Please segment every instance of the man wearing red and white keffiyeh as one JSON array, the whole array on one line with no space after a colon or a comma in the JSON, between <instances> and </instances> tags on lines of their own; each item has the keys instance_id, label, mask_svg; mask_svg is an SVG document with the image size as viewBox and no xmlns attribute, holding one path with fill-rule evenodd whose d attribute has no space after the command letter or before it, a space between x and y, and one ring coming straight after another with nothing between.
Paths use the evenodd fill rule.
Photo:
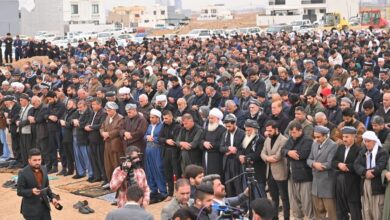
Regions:
<instances>
[{"instance_id":1,"label":"man wearing red and white keffiyeh","mask_svg":"<svg viewBox=\"0 0 390 220\"><path fill-rule=\"evenodd\" d=\"M124 206L127 201L126 191L129 186L133 184L137 184L141 188L143 189L144 193L143 203L143 207L145 207L149 204L150 196L150 190L147 184L146 176L144 171L139 164L140 164L139 153L140 152L139 147L131 146L126 149L126 154L130 157L132 162L126 162L120 166L117 167L114 171L110 182L110 186L111 190L118 192L117 196L118 202L118 207L120 208ZM126 167L133 167L130 169L124 168ZM132 170L133 175L128 171Z\"/></svg>"}]
</instances>

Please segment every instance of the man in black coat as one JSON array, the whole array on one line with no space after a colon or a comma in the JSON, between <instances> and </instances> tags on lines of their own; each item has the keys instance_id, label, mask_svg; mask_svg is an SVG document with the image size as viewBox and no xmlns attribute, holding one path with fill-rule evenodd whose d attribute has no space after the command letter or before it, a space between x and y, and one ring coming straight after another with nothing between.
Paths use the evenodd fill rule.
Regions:
<instances>
[{"instance_id":1,"label":"man in black coat","mask_svg":"<svg viewBox=\"0 0 390 220\"><path fill-rule=\"evenodd\" d=\"M365 148L361 150L357 158L354 163L354 168L356 173L361 177L361 185L363 212L363 219L382 219L382 214L384 205L384 201L385 187L382 183L381 178L381 173L386 167L389 157L388 152L381 147L381 144L375 133L372 131L366 131L362 136L364 142Z\"/></svg>"},{"instance_id":2,"label":"man in black coat","mask_svg":"<svg viewBox=\"0 0 390 220\"><path fill-rule=\"evenodd\" d=\"M20 171L18 175L17 186L17 195L23 197L21 207L21 212L24 218L28 220L30 219L51 220L50 211L50 202L57 208L59 204L55 194L51 190L49 186L49 180L47 171L45 166L41 166L42 159L40 150L36 148L33 148L29 150L28 161L29 165L24 168Z\"/></svg>"},{"instance_id":3,"label":"man in black coat","mask_svg":"<svg viewBox=\"0 0 390 220\"><path fill-rule=\"evenodd\" d=\"M355 161L358 156L359 152L362 148L358 145L355 142L357 131L354 127L347 126L342 129L343 140L343 144L339 146L334 157L332 161L332 166L336 171L336 188L335 186L336 194L336 207L337 219L341 220L345 220L349 219L348 212L350 213L351 219L362 220L361 207L361 201L360 180L360 176L355 173L354 166Z\"/></svg>"},{"instance_id":4,"label":"man in black coat","mask_svg":"<svg viewBox=\"0 0 390 220\"><path fill-rule=\"evenodd\" d=\"M181 171L179 157L180 159L180 152L176 145L175 140L179 132L180 128L180 124L174 120L173 113L167 110L162 113L163 117L164 125L160 133L158 138L159 142L164 148L164 168L165 178L167 182L168 188L168 196L173 198L174 188L174 175L177 178L181 177Z\"/></svg>"},{"instance_id":5,"label":"man in black coat","mask_svg":"<svg viewBox=\"0 0 390 220\"><path fill-rule=\"evenodd\" d=\"M13 41L12 37L10 33L7 33L5 40L4 39L5 45L5 62L8 63L12 63L12 51Z\"/></svg>"},{"instance_id":6,"label":"man in black coat","mask_svg":"<svg viewBox=\"0 0 390 220\"><path fill-rule=\"evenodd\" d=\"M195 124L193 117L189 114L182 115L182 127L179 132L176 139L176 146L181 150L180 154L181 162L181 168L183 174L186 166L192 164L201 165L201 155L200 146L203 129L199 125Z\"/></svg>"},{"instance_id":7,"label":"man in black coat","mask_svg":"<svg viewBox=\"0 0 390 220\"><path fill-rule=\"evenodd\" d=\"M73 129L72 122L74 118L75 120L78 116L76 105L76 101L74 99L70 99L67 103L67 109L63 117L61 118L60 123L62 128L61 132L62 136L62 144L65 152L66 158L66 167L63 163L62 166L63 166L62 175L66 176L69 175L73 175L74 171L74 161L73 140Z\"/></svg>"},{"instance_id":8,"label":"man in black coat","mask_svg":"<svg viewBox=\"0 0 390 220\"><path fill-rule=\"evenodd\" d=\"M202 142L200 147L203 152L202 159L203 168L205 169L205 175L213 174L217 174L221 176L221 181L224 182L223 175L224 177L223 169L222 165L223 155L220 151L220 147L222 139L223 134L226 130L222 124L220 123L223 117L223 113L217 108L213 108L209 113L208 119L208 124L203 133Z\"/></svg>"},{"instance_id":9,"label":"man in black coat","mask_svg":"<svg viewBox=\"0 0 390 220\"><path fill-rule=\"evenodd\" d=\"M50 163L50 156L49 152L48 140L49 132L47 132L47 125L45 117L46 114L47 116L47 107L44 106L40 97L36 96L33 96L31 100L33 107L30 111L28 118L29 121L32 126L32 136L33 142L32 144L37 148L41 150L43 161L45 165Z\"/></svg>"},{"instance_id":10,"label":"man in black coat","mask_svg":"<svg viewBox=\"0 0 390 220\"><path fill-rule=\"evenodd\" d=\"M21 108L20 106L15 99L14 96L5 96L3 100L5 105L6 106L8 110L7 117L7 123L9 127L9 131L11 135L12 143L12 147L14 158L15 159L17 163L13 164L10 168L14 166L21 166L22 164L21 151L19 141L20 133L19 135L18 127L16 123L19 119L19 115Z\"/></svg>"},{"instance_id":11,"label":"man in black coat","mask_svg":"<svg viewBox=\"0 0 390 220\"><path fill-rule=\"evenodd\" d=\"M242 147L239 153L239 159L244 168L246 168L249 166L253 166L255 179L257 180L258 188L261 191L256 193L253 198L260 197L266 197L265 185L266 177L266 164L259 155L260 155L264 145L265 140L263 136L258 133L260 128L256 120L247 119L245 122L245 132L246 134L243 140Z\"/></svg>"},{"instance_id":12,"label":"man in black coat","mask_svg":"<svg viewBox=\"0 0 390 220\"><path fill-rule=\"evenodd\" d=\"M107 182L107 178L105 174L104 163L104 143L99 130L107 115L102 106L102 101L98 98L94 98L91 103L92 111L93 111L88 120L88 124L84 128L88 133L89 146L90 152L90 157L94 176L93 178L93 182L103 181Z\"/></svg>"},{"instance_id":13,"label":"man in black coat","mask_svg":"<svg viewBox=\"0 0 390 220\"><path fill-rule=\"evenodd\" d=\"M88 171L88 181L91 182L93 181L93 172L89 155L90 155L90 150L89 146L88 134L85 128L88 124L88 122L93 112L88 108L86 101L81 100L77 103L78 113L78 118L73 120L72 123L76 130L76 134L73 134L73 142L74 148L75 162L77 174L71 178L78 179L84 177Z\"/></svg>"},{"instance_id":14,"label":"man in black coat","mask_svg":"<svg viewBox=\"0 0 390 220\"><path fill-rule=\"evenodd\" d=\"M224 117L224 122L226 130L222 136L222 140L220 148L220 152L224 154L223 161L223 166L225 181L237 176L243 172L241 164L239 158L239 150L242 149L242 143L245 136L245 132L236 125L237 119L234 114L229 114ZM243 179L244 178L240 177L226 184L226 188L227 196L230 197L236 196L243 192Z\"/></svg>"},{"instance_id":15,"label":"man in black coat","mask_svg":"<svg viewBox=\"0 0 390 220\"><path fill-rule=\"evenodd\" d=\"M312 182L313 177L312 170L306 163L311 151L313 140L311 137L306 137L303 133L303 129L302 125L298 122L294 122L290 124L289 131L290 136L285 145L281 151L283 156L287 157L288 163L288 168L290 172L289 183L289 191L291 188L290 197L290 201L293 212L294 218L299 219L303 219L305 215L309 219L314 219L314 211L312 203L312 196L311 192Z\"/></svg>"},{"instance_id":16,"label":"man in black coat","mask_svg":"<svg viewBox=\"0 0 390 220\"><path fill-rule=\"evenodd\" d=\"M48 110L46 115L44 116L47 121L47 130L50 134L48 137L48 142L50 154L50 163L46 164L48 171L49 169L49 174L58 172L57 150L61 147L60 137L61 139L60 130L60 126L59 121L61 117L62 117L66 110L65 104L57 99L56 93L49 91L46 97L48 104ZM65 156L63 153L61 156Z\"/></svg>"}]
</instances>

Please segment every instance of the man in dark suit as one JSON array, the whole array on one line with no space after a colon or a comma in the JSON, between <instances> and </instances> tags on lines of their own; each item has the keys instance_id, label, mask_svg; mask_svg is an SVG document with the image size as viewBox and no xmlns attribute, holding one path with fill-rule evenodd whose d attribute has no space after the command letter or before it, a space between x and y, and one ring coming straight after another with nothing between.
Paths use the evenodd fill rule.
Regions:
<instances>
[{"instance_id":1,"label":"man in dark suit","mask_svg":"<svg viewBox=\"0 0 390 220\"><path fill-rule=\"evenodd\" d=\"M144 197L144 192L142 188L141 188L137 185L133 185L128 188L127 193L127 199L128 201L124 207L112 211L107 214L106 219L107 220L137 220L141 219L146 220L153 220L154 218L151 214L145 211L142 206Z\"/></svg>"},{"instance_id":2,"label":"man in dark suit","mask_svg":"<svg viewBox=\"0 0 390 220\"><path fill-rule=\"evenodd\" d=\"M343 144L339 146L334 157L332 161L332 166L336 171L336 185L335 189L336 195L336 209L337 219L342 220L349 219L348 212L350 213L352 219L360 220L362 219L361 210L361 201L360 194L361 196L360 185L360 176L355 173L353 165L361 149L361 147L355 143L355 139L357 132L356 128L349 126L347 126L342 129L343 140Z\"/></svg>"},{"instance_id":3,"label":"man in dark suit","mask_svg":"<svg viewBox=\"0 0 390 220\"><path fill-rule=\"evenodd\" d=\"M55 195L49 187L49 182L47 170L45 166L41 166L42 159L40 150L36 148L32 148L29 152L28 157L28 165L19 172L17 184L17 195L23 197L21 207L21 212L24 218L28 220L38 219L43 220L51 220L50 211L50 201L56 208L58 204L59 205Z\"/></svg>"}]
</instances>

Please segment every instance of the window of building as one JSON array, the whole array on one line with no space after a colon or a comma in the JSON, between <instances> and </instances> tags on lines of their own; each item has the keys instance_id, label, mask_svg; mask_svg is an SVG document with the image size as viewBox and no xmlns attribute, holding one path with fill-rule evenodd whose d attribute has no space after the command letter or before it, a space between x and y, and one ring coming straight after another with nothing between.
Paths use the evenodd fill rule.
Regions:
<instances>
[{"instance_id":1,"label":"window of building","mask_svg":"<svg viewBox=\"0 0 390 220\"><path fill-rule=\"evenodd\" d=\"M135 14L134 16L135 18L139 18L141 16L139 14Z\"/></svg>"},{"instance_id":2,"label":"window of building","mask_svg":"<svg viewBox=\"0 0 390 220\"><path fill-rule=\"evenodd\" d=\"M157 15L157 12L155 11L153 11L153 15Z\"/></svg>"},{"instance_id":3,"label":"window of building","mask_svg":"<svg viewBox=\"0 0 390 220\"><path fill-rule=\"evenodd\" d=\"M77 15L78 13L78 5L76 4L72 4L71 7L71 14L73 15Z\"/></svg>"},{"instance_id":4,"label":"window of building","mask_svg":"<svg viewBox=\"0 0 390 220\"><path fill-rule=\"evenodd\" d=\"M326 13L326 9L320 9L320 11L319 9L320 13Z\"/></svg>"},{"instance_id":5,"label":"window of building","mask_svg":"<svg viewBox=\"0 0 390 220\"><path fill-rule=\"evenodd\" d=\"M215 9L211 9L211 13L214 14L218 13L217 12L217 10Z\"/></svg>"},{"instance_id":6,"label":"window of building","mask_svg":"<svg viewBox=\"0 0 390 220\"><path fill-rule=\"evenodd\" d=\"M275 0L275 5L285 5L286 4L286 0Z\"/></svg>"},{"instance_id":7,"label":"window of building","mask_svg":"<svg viewBox=\"0 0 390 220\"><path fill-rule=\"evenodd\" d=\"M161 15L165 15L165 10L161 10Z\"/></svg>"},{"instance_id":8,"label":"window of building","mask_svg":"<svg viewBox=\"0 0 390 220\"><path fill-rule=\"evenodd\" d=\"M97 4L92 4L92 14L99 14L99 5Z\"/></svg>"}]
</instances>

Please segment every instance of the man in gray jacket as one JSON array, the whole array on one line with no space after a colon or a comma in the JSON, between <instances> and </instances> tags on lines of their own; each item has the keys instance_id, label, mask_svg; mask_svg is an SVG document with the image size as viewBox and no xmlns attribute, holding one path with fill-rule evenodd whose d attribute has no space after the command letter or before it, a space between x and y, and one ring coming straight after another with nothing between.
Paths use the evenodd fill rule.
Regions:
<instances>
[{"instance_id":1,"label":"man in gray jacket","mask_svg":"<svg viewBox=\"0 0 390 220\"><path fill-rule=\"evenodd\" d=\"M161 220L170 220L178 209L185 207L188 207L190 204L190 197L191 189L189 180L187 179L181 178L183 179L178 179L175 184L175 194L173 199L162 209L161 214Z\"/></svg>"},{"instance_id":2,"label":"man in gray jacket","mask_svg":"<svg viewBox=\"0 0 390 220\"><path fill-rule=\"evenodd\" d=\"M146 220L154 220L154 218L151 214L144 210L142 206L144 197L144 192L142 188L141 188L137 185L133 185L128 188L127 193L127 198L128 202L126 203L124 207L114 210L108 213L106 217L106 220L141 220L139 219Z\"/></svg>"},{"instance_id":3,"label":"man in gray jacket","mask_svg":"<svg viewBox=\"0 0 390 220\"><path fill-rule=\"evenodd\" d=\"M314 129L314 143L313 141L311 152L307 160L308 166L312 168L313 176L312 190L313 204L316 219L321 219L325 218L327 214L330 219L337 219L336 211L335 192L335 182L336 178L335 173L331 166L333 158L337 150L337 144L329 138L329 128L322 126L316 126Z\"/></svg>"}]
</instances>

